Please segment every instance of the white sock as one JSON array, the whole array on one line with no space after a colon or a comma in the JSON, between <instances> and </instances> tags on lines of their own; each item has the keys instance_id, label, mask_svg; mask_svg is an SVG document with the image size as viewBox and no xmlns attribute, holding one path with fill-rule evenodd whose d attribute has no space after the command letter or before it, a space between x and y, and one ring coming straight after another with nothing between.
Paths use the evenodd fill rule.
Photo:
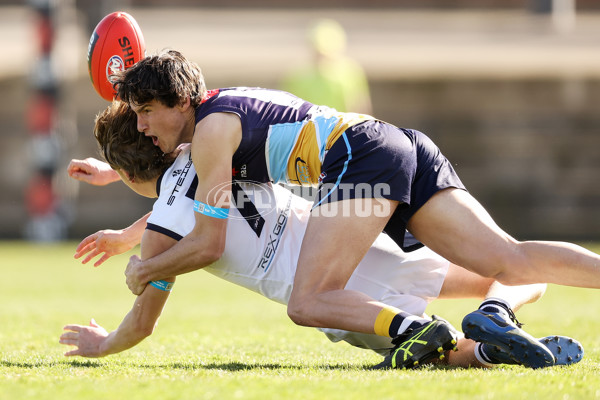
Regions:
<instances>
[{"instance_id":1,"label":"white sock","mask_svg":"<svg viewBox=\"0 0 600 400\"><path fill-rule=\"evenodd\" d=\"M485 353L482 347L482 343L476 343L474 350L474 354L477 360L483 365L487 367L491 367L498 364L493 363Z\"/></svg>"},{"instance_id":2,"label":"white sock","mask_svg":"<svg viewBox=\"0 0 600 400\"><path fill-rule=\"evenodd\" d=\"M479 310L490 312L494 312L502 314L505 318L510 318L510 312L511 308L508 302L507 303L504 299L491 297L486 299L480 304Z\"/></svg>"}]
</instances>

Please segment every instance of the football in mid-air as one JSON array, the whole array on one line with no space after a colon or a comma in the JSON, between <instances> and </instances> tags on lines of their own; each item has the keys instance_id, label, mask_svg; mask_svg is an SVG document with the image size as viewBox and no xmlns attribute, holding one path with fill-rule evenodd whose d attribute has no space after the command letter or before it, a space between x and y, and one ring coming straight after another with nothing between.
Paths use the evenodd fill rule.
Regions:
<instances>
[{"instance_id":1,"label":"football in mid-air","mask_svg":"<svg viewBox=\"0 0 600 400\"><path fill-rule=\"evenodd\" d=\"M102 98L111 101L117 96L111 82L111 74L127 69L145 56L145 44L141 29L134 18L125 12L118 11L108 15L100 21L92 33L88 47L88 53L87 58L89 75L95 89Z\"/></svg>"}]
</instances>

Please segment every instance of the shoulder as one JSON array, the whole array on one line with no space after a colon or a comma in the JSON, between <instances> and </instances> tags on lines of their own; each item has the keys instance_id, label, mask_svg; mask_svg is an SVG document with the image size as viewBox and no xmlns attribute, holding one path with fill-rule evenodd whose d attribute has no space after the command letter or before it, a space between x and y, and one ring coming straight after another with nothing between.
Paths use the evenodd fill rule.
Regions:
<instances>
[{"instance_id":1,"label":"shoulder","mask_svg":"<svg viewBox=\"0 0 600 400\"><path fill-rule=\"evenodd\" d=\"M242 130L241 122L239 116L235 114L226 112L219 112L208 115L196 124L192 145L193 149L196 150L199 144L206 144L212 142L216 142L224 145L229 144L236 149L241 140Z\"/></svg>"}]
</instances>

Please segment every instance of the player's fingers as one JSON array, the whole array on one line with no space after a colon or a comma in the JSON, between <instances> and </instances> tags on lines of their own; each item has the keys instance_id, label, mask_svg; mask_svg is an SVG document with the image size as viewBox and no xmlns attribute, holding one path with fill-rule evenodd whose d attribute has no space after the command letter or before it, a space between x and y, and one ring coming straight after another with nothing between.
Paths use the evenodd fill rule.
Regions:
<instances>
[{"instance_id":1,"label":"player's fingers","mask_svg":"<svg viewBox=\"0 0 600 400\"><path fill-rule=\"evenodd\" d=\"M95 257L99 254L102 253L97 249L95 249L89 253L82 262L84 264L85 264Z\"/></svg>"},{"instance_id":2,"label":"player's fingers","mask_svg":"<svg viewBox=\"0 0 600 400\"><path fill-rule=\"evenodd\" d=\"M72 159L69 164L68 167L69 169L72 168L78 167L84 163L84 161L79 159Z\"/></svg>"},{"instance_id":3,"label":"player's fingers","mask_svg":"<svg viewBox=\"0 0 600 400\"><path fill-rule=\"evenodd\" d=\"M84 182L89 183L90 179L89 178L89 174L85 172L75 171L73 171L70 175L71 178Z\"/></svg>"},{"instance_id":4,"label":"player's fingers","mask_svg":"<svg viewBox=\"0 0 600 400\"><path fill-rule=\"evenodd\" d=\"M63 330L67 331L80 332L84 326L77 324L72 324L68 325L63 326Z\"/></svg>"},{"instance_id":5,"label":"player's fingers","mask_svg":"<svg viewBox=\"0 0 600 400\"><path fill-rule=\"evenodd\" d=\"M67 168L67 173L71 176L75 173L79 172L80 170L81 160L72 159Z\"/></svg>"},{"instance_id":6,"label":"player's fingers","mask_svg":"<svg viewBox=\"0 0 600 400\"><path fill-rule=\"evenodd\" d=\"M96 248L94 244L90 244L79 251L75 253L74 257L77 259L78 259L85 255Z\"/></svg>"},{"instance_id":7,"label":"player's fingers","mask_svg":"<svg viewBox=\"0 0 600 400\"><path fill-rule=\"evenodd\" d=\"M94 263L94 266L97 267L99 266L111 257L111 255L107 253L103 253L105 254L98 260Z\"/></svg>"},{"instance_id":8,"label":"player's fingers","mask_svg":"<svg viewBox=\"0 0 600 400\"><path fill-rule=\"evenodd\" d=\"M82 240L78 245L75 252L79 252L85 248L90 246L91 245L95 242L98 235L98 233L93 233L95 234L90 235Z\"/></svg>"},{"instance_id":9,"label":"player's fingers","mask_svg":"<svg viewBox=\"0 0 600 400\"><path fill-rule=\"evenodd\" d=\"M78 343L79 341L75 339L65 339L61 337L59 340L59 343L62 344L72 346L78 346Z\"/></svg>"},{"instance_id":10,"label":"player's fingers","mask_svg":"<svg viewBox=\"0 0 600 400\"><path fill-rule=\"evenodd\" d=\"M77 340L79 337L79 333L74 331L66 331L62 333L60 337L61 340Z\"/></svg>"},{"instance_id":11,"label":"player's fingers","mask_svg":"<svg viewBox=\"0 0 600 400\"><path fill-rule=\"evenodd\" d=\"M64 353L64 356L68 357L73 356L81 355L82 354L79 349L75 349L68 352Z\"/></svg>"},{"instance_id":12,"label":"player's fingers","mask_svg":"<svg viewBox=\"0 0 600 400\"><path fill-rule=\"evenodd\" d=\"M78 340L76 337L71 334L63 333L59 338L59 342L65 344L72 344ZM70 332L68 333L72 333L74 332Z\"/></svg>"}]
</instances>

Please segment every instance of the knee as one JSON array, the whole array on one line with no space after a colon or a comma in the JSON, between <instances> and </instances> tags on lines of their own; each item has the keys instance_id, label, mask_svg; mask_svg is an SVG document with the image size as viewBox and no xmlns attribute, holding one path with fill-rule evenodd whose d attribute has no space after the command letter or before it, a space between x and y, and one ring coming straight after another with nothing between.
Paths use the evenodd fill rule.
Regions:
<instances>
[{"instance_id":1,"label":"knee","mask_svg":"<svg viewBox=\"0 0 600 400\"><path fill-rule=\"evenodd\" d=\"M287 314L290 319L296 324L300 326L306 326L311 327L316 326L312 320L311 310L314 309L312 303L308 297L304 296L296 295L295 296L293 292L291 296L287 306Z\"/></svg>"},{"instance_id":2,"label":"knee","mask_svg":"<svg viewBox=\"0 0 600 400\"><path fill-rule=\"evenodd\" d=\"M535 276L531 274L534 269L524 249L522 242L513 242L509 247L502 252L502 254L494 258L496 260L496 264L491 273L488 277L490 277L505 285L514 286L536 283ZM540 298L545 291L544 287L539 295Z\"/></svg>"},{"instance_id":3,"label":"knee","mask_svg":"<svg viewBox=\"0 0 600 400\"><path fill-rule=\"evenodd\" d=\"M517 286L529 284L531 283L521 272L518 267L512 266L507 266L507 268L499 271L495 275L491 276L497 281L504 285L511 286Z\"/></svg>"}]
</instances>

